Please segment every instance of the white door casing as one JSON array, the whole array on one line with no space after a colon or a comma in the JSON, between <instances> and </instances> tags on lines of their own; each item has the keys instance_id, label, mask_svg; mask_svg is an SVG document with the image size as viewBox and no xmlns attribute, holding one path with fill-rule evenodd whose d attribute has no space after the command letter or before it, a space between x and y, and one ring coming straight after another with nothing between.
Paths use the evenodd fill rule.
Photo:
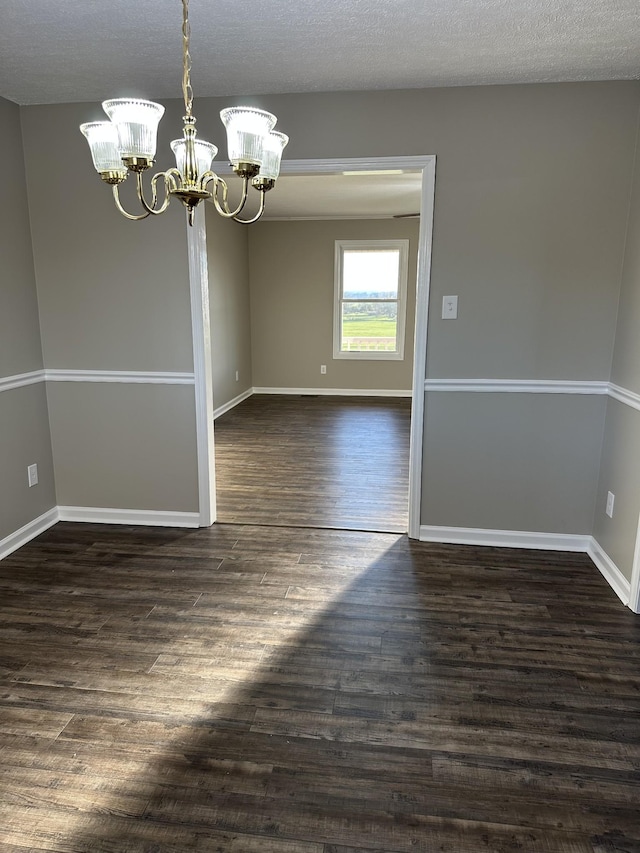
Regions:
<instances>
[{"instance_id":1,"label":"white door casing","mask_svg":"<svg viewBox=\"0 0 640 853\"><path fill-rule=\"evenodd\" d=\"M422 172L421 213L419 235L411 419L409 483L409 518L408 533L411 538L419 538L422 484L424 408L429 297L435 186L435 154L426 156L282 161L281 175L298 175L338 174L346 172L398 169ZM206 239L204 210L197 208L194 228L188 228L189 264L194 362L200 526L209 526L216 520L211 346Z\"/></svg>"}]
</instances>

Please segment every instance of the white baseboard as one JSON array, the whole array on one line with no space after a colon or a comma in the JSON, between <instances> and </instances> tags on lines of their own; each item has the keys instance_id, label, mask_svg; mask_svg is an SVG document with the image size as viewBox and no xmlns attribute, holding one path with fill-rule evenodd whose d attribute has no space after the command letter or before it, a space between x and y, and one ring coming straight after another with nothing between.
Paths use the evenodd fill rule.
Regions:
<instances>
[{"instance_id":1,"label":"white baseboard","mask_svg":"<svg viewBox=\"0 0 640 853\"><path fill-rule=\"evenodd\" d=\"M523 548L577 552L583 552L587 554L624 605L630 606L630 583L609 556L592 536L518 531L421 525L420 530L420 541L481 546ZM199 526L199 513L127 509L59 506L51 509L0 541L0 560L9 555L60 521L194 528Z\"/></svg>"},{"instance_id":2,"label":"white baseboard","mask_svg":"<svg viewBox=\"0 0 640 853\"><path fill-rule=\"evenodd\" d=\"M590 536L590 541L587 549L587 553L598 569L625 606L630 606L630 583L624 576L618 567L594 538Z\"/></svg>"},{"instance_id":3,"label":"white baseboard","mask_svg":"<svg viewBox=\"0 0 640 853\"><path fill-rule=\"evenodd\" d=\"M17 550L60 521L85 522L98 523L193 528L199 527L200 517L198 513L136 510L123 509L61 506L53 508L4 538L0 542L0 560Z\"/></svg>"},{"instance_id":4,"label":"white baseboard","mask_svg":"<svg viewBox=\"0 0 640 853\"><path fill-rule=\"evenodd\" d=\"M138 525L195 528L199 526L200 517L198 512L183 512L92 507L58 506L59 521L84 522L107 524Z\"/></svg>"},{"instance_id":5,"label":"white baseboard","mask_svg":"<svg viewBox=\"0 0 640 853\"><path fill-rule=\"evenodd\" d=\"M421 525L420 530L420 541L499 547L528 548L543 550L554 550L576 552L587 552L591 537L587 535L575 535L519 531Z\"/></svg>"},{"instance_id":6,"label":"white baseboard","mask_svg":"<svg viewBox=\"0 0 640 853\"><path fill-rule=\"evenodd\" d=\"M377 389L355 389L333 388L300 388L278 387L253 387L253 394L287 395L310 396L341 396L364 397L405 397L409 398L413 395L411 390Z\"/></svg>"},{"instance_id":7,"label":"white baseboard","mask_svg":"<svg viewBox=\"0 0 640 853\"><path fill-rule=\"evenodd\" d=\"M480 546L524 548L575 552L587 554L625 606L630 606L630 583L609 556L592 536L532 532L421 525L419 541Z\"/></svg>"},{"instance_id":8,"label":"white baseboard","mask_svg":"<svg viewBox=\"0 0 640 853\"><path fill-rule=\"evenodd\" d=\"M385 390L353 389L282 388L272 387L254 387L247 390L228 402L215 409L213 414L214 420L255 394L277 395L314 396L343 396L366 397L383 397L410 398L412 394L411 390L397 390L389 389Z\"/></svg>"},{"instance_id":9,"label":"white baseboard","mask_svg":"<svg viewBox=\"0 0 640 853\"><path fill-rule=\"evenodd\" d=\"M254 388L250 388L226 403L214 409L213 416L214 420L215 420L247 399L252 396L254 392Z\"/></svg>"},{"instance_id":10,"label":"white baseboard","mask_svg":"<svg viewBox=\"0 0 640 853\"><path fill-rule=\"evenodd\" d=\"M55 524L59 519L58 507L54 507L40 516L6 537L0 541L0 559L2 559L29 542Z\"/></svg>"}]
</instances>

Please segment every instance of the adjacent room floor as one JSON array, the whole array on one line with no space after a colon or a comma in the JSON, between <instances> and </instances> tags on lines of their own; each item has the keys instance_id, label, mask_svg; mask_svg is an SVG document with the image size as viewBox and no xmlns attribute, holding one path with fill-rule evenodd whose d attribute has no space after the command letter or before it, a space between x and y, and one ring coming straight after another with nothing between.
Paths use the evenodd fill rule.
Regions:
<instances>
[{"instance_id":1,"label":"adjacent room floor","mask_svg":"<svg viewBox=\"0 0 640 853\"><path fill-rule=\"evenodd\" d=\"M406 532L408 523L409 449L411 402L408 398L390 398L254 395L218 419L215 425L218 520L222 522Z\"/></svg>"},{"instance_id":2,"label":"adjacent room floor","mask_svg":"<svg viewBox=\"0 0 640 853\"><path fill-rule=\"evenodd\" d=\"M61 523L0 563L0 850L4 853L392 853L512 853L631 853L640 850L638 795L640 760L640 621L620 603L585 555L412 543L404 535L297 528L220 525L196 531Z\"/></svg>"}]
</instances>

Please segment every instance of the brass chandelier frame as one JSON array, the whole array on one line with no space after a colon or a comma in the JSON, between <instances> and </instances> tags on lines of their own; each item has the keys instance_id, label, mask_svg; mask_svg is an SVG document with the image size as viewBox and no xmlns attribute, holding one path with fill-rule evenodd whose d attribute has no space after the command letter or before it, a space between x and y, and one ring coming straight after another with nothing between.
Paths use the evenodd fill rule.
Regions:
<instances>
[{"instance_id":1,"label":"brass chandelier frame","mask_svg":"<svg viewBox=\"0 0 640 853\"><path fill-rule=\"evenodd\" d=\"M190 26L188 11L189 0L182 0L182 47L183 65L182 90L185 109L183 132L185 147L184 173L180 172L176 167L154 174L151 180L151 200L146 201L143 183L143 174L155 164L153 157L122 157L125 168L100 172L101 179L112 187L115 204L119 212L129 220L139 221L150 216L165 213L172 196L179 198L187 209L189 225L193 225L195 208L201 201L211 199L217 211L222 217L246 224L255 223L262 215L265 208L265 194L275 186L275 179L259 176L260 165L249 162L231 163L232 169L243 181L240 201L233 210L229 204L227 182L211 169L199 175L195 150L196 130L196 119L193 113L193 91L191 83ZM144 212L139 214L129 213L123 206L120 199L119 188L131 171L136 177L136 193ZM260 192L260 203L257 213L247 220L239 217L247 201L250 181L253 187ZM159 204L158 185L161 181L164 186L163 200Z\"/></svg>"}]
</instances>

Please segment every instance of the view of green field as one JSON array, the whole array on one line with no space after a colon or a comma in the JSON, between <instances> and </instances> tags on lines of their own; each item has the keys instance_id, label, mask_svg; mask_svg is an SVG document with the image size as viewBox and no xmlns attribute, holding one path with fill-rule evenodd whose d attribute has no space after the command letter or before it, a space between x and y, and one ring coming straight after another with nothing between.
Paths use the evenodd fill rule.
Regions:
<instances>
[{"instance_id":1,"label":"view of green field","mask_svg":"<svg viewBox=\"0 0 640 853\"><path fill-rule=\"evenodd\" d=\"M376 316L370 313L354 313L342 317L342 351L386 351L391 352L395 351L397 327L396 318Z\"/></svg>"},{"instance_id":2,"label":"view of green field","mask_svg":"<svg viewBox=\"0 0 640 853\"><path fill-rule=\"evenodd\" d=\"M396 318L377 317L366 314L356 314L343 317L342 332L344 338L359 337L388 337L395 338L396 332Z\"/></svg>"}]
</instances>

